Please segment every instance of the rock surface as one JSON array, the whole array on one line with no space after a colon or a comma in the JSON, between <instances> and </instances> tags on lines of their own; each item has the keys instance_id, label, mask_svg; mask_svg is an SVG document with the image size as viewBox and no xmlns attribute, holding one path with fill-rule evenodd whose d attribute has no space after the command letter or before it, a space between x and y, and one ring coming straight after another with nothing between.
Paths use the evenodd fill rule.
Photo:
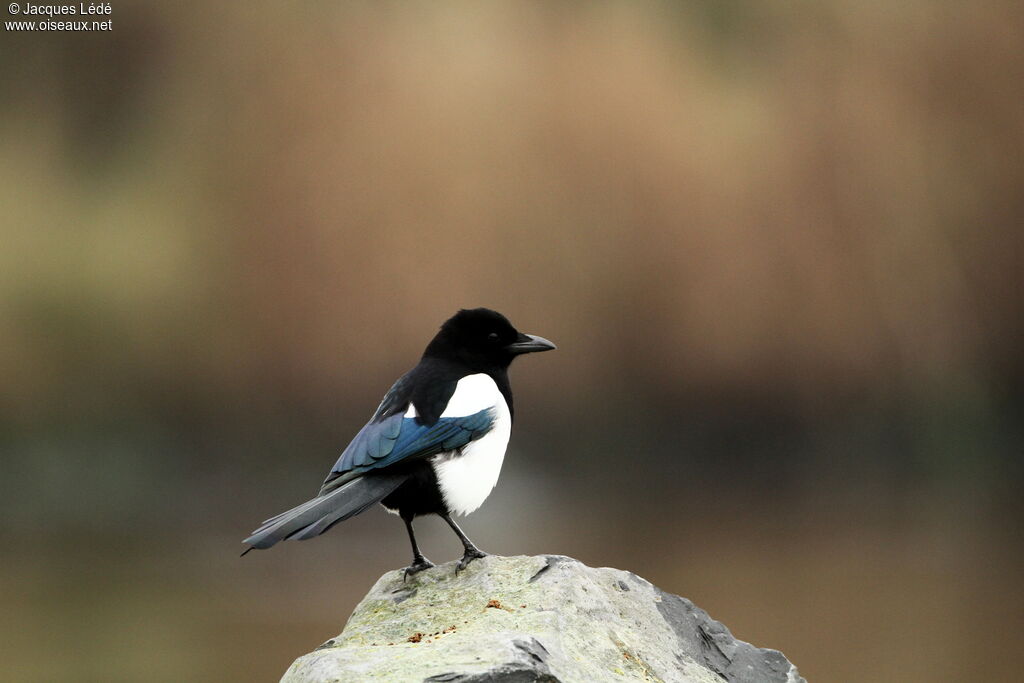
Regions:
<instances>
[{"instance_id":1,"label":"rock surface","mask_svg":"<svg viewBox=\"0 0 1024 683\"><path fill-rule=\"evenodd\" d=\"M630 572L606 568L590 568L571 558L559 556L515 557L490 556L476 561L456 577L453 562L425 571L405 582L399 570L382 576L355 610L342 633L294 662L281 680L285 683L384 681L427 683L594 683L604 681L653 681L699 683L806 683L797 670L779 651L757 648L733 637L728 629L686 599L666 593Z\"/></svg>"}]
</instances>

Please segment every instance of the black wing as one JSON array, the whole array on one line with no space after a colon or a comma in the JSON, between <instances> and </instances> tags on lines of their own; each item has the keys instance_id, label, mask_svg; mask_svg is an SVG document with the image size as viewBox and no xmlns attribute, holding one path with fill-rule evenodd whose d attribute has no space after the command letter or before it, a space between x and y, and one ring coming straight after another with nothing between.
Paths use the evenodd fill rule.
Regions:
<instances>
[{"instance_id":1,"label":"black wing","mask_svg":"<svg viewBox=\"0 0 1024 683\"><path fill-rule=\"evenodd\" d=\"M493 409L484 409L471 415L458 417L442 417L431 425L422 424L418 419L405 417L402 413L397 413L378 422L371 422L364 426L339 458L325 481L321 491L321 495L356 476L416 459L420 459L446 451L456 450L485 435L493 426L495 417Z\"/></svg>"}]
</instances>

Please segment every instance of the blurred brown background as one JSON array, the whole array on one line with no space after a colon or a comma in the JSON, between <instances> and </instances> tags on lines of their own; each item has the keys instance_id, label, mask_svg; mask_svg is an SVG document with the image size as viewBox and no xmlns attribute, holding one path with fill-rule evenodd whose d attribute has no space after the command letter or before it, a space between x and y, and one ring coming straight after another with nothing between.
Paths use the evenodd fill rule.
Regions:
<instances>
[{"instance_id":1,"label":"blurred brown background","mask_svg":"<svg viewBox=\"0 0 1024 683\"><path fill-rule=\"evenodd\" d=\"M485 550L505 554L553 552L631 570L695 601L744 639L783 650L811 681L1015 681L1024 610L1020 496L1023 443L1024 12L1018 1L749 3L697 0L686 3L571 3L113 4L112 33L4 33L0 37L0 514L0 680L276 680L293 658L334 635L377 575L409 561L404 529L376 510L316 540L237 558L241 540L259 521L314 494L329 465L444 319L458 308L487 304L561 348L513 367L519 411L500 487L464 527ZM457 558L460 547L440 521L421 522L426 553L437 562Z\"/></svg>"}]
</instances>

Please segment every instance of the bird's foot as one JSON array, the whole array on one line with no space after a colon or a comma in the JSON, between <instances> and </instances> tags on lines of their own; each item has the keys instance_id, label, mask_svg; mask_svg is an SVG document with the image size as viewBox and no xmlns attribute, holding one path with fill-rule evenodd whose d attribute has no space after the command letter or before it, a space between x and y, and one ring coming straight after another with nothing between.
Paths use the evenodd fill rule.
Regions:
<instances>
[{"instance_id":1,"label":"bird's foot","mask_svg":"<svg viewBox=\"0 0 1024 683\"><path fill-rule=\"evenodd\" d=\"M466 569L471 562L476 559L486 557L488 554L474 547L470 548L467 548L463 557L458 563L456 567L456 574L465 569Z\"/></svg>"},{"instance_id":2,"label":"bird's foot","mask_svg":"<svg viewBox=\"0 0 1024 683\"><path fill-rule=\"evenodd\" d=\"M414 563L404 569L403 582L407 581L409 577L427 569L434 567L435 565L425 557L420 556L414 559Z\"/></svg>"}]
</instances>

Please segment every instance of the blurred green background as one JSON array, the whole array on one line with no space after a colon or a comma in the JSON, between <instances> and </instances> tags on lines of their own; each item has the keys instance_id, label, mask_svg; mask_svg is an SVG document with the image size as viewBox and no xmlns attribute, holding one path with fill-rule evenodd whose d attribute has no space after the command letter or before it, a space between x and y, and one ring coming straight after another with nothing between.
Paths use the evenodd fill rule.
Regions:
<instances>
[{"instance_id":1,"label":"blurred green background","mask_svg":"<svg viewBox=\"0 0 1024 683\"><path fill-rule=\"evenodd\" d=\"M686 3L113 3L111 33L14 33L0 35L0 596L0 680L275 680L294 658L334 635L377 575L408 563L406 533L394 519L374 510L318 539L237 558L241 540L259 521L314 494L329 465L444 319L461 306L501 309L521 329L556 340L560 350L513 366L518 421L500 487L463 526L485 550L502 554L562 553L593 565L626 568L698 603L745 640L783 650L811 681L1019 681L1015 657L1024 621L1021 485L1024 481L1024 282L1024 11L1019 2L742 2L698 0ZM426 554L437 562L457 558L459 544L437 519L420 522Z\"/></svg>"}]
</instances>

